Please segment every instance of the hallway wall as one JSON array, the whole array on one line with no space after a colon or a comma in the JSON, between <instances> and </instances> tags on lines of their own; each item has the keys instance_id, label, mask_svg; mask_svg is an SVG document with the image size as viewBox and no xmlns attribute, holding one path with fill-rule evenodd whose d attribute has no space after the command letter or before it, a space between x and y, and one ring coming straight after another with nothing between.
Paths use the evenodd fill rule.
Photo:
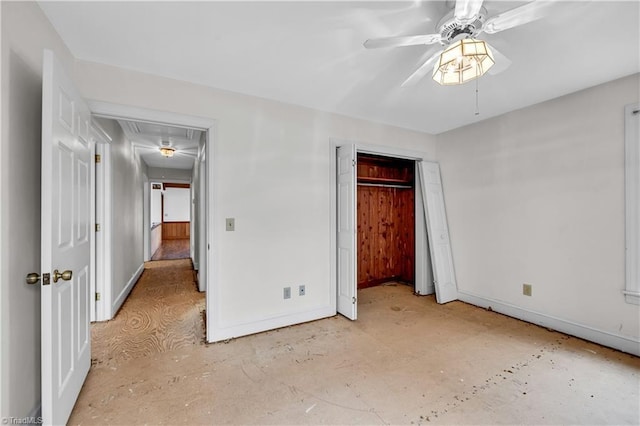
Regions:
<instances>
[{"instance_id":1,"label":"hallway wall","mask_svg":"<svg viewBox=\"0 0 640 426\"><path fill-rule=\"evenodd\" d=\"M124 301L143 270L144 264L144 231L143 188L145 184L146 165L140 158L136 156L133 147L117 121L104 119L96 119L113 140L109 146L111 166L111 184L112 222L105 231L110 233L112 239L111 256L111 299L110 303L111 317L115 314Z\"/></svg>"},{"instance_id":2,"label":"hallway wall","mask_svg":"<svg viewBox=\"0 0 640 426\"><path fill-rule=\"evenodd\" d=\"M74 60L69 51L35 2L11 2L1 1L0 5L1 23L1 59L0 76L1 92L0 183L0 301L0 413L0 418L14 417L19 418L37 414L40 406L40 285L27 285L24 280L27 273L40 272L40 210L40 189L42 70L43 48L52 49L70 76Z\"/></svg>"}]
</instances>

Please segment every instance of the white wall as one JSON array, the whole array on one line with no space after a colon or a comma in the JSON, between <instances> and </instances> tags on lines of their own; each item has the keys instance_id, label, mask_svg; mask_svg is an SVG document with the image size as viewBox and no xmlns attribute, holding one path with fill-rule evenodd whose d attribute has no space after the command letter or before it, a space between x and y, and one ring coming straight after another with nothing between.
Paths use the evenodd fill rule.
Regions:
<instances>
[{"instance_id":1,"label":"white wall","mask_svg":"<svg viewBox=\"0 0 640 426\"><path fill-rule=\"evenodd\" d=\"M153 185L158 183L153 181L150 185L150 218L151 224L159 223L162 222L162 196L161 198L162 190L160 189L153 189Z\"/></svg>"},{"instance_id":2,"label":"white wall","mask_svg":"<svg viewBox=\"0 0 640 426\"><path fill-rule=\"evenodd\" d=\"M456 272L459 290L470 295L505 303L523 311L534 312L590 329L637 343L639 336L638 306L625 303L623 292L625 282L624 203L624 105L638 101L640 75L634 75L437 136L437 155L440 162ZM533 284L533 296L522 295L522 283Z\"/></svg>"},{"instance_id":3,"label":"white wall","mask_svg":"<svg viewBox=\"0 0 640 426\"><path fill-rule=\"evenodd\" d=\"M181 169L147 167L147 174L150 180L161 182L188 183L190 183L192 174L191 170Z\"/></svg>"},{"instance_id":4,"label":"white wall","mask_svg":"<svg viewBox=\"0 0 640 426\"><path fill-rule=\"evenodd\" d=\"M211 200L217 212L215 228L218 238L217 251L220 262L211 269L218 284L208 319L215 340L332 314L331 298L335 293L329 266L335 255L330 249L330 220L335 213L330 207L331 144L330 137L425 151L433 159L434 139L424 134L308 109L103 65L79 61L76 67L76 79L83 94L90 99L215 119L218 124L212 156L207 162L212 161L215 199ZM282 287L306 284L307 296L283 300ZM225 232L224 220L235 217L236 232Z\"/></svg>"},{"instance_id":5,"label":"white wall","mask_svg":"<svg viewBox=\"0 0 640 426\"><path fill-rule=\"evenodd\" d=\"M144 223L143 190L146 167L143 161L139 159L119 124L115 120L97 119L99 123L112 138L110 146L110 175L112 192L111 196L112 222L109 226L112 244L111 251L111 315L114 315L123 302L143 270L144 264Z\"/></svg>"},{"instance_id":6,"label":"white wall","mask_svg":"<svg viewBox=\"0 0 640 426\"><path fill-rule=\"evenodd\" d=\"M190 188L181 188L169 187L164 190L164 222L186 222L190 221L190 207L191 203L190 196Z\"/></svg>"},{"instance_id":7,"label":"white wall","mask_svg":"<svg viewBox=\"0 0 640 426\"><path fill-rule=\"evenodd\" d=\"M38 413L40 401L40 285L30 286L25 283L26 273L40 272L40 186L42 66L43 48L51 48L70 75L73 68L73 58L35 2L0 2L1 18L1 120L2 124L0 144L0 245L0 363L0 417L21 418Z\"/></svg>"}]
</instances>

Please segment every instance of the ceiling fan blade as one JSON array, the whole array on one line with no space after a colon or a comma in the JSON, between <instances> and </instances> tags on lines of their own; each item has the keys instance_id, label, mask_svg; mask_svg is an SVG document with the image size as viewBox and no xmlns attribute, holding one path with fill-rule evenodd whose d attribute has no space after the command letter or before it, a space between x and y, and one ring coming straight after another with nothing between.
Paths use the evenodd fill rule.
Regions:
<instances>
[{"instance_id":1,"label":"ceiling fan blade","mask_svg":"<svg viewBox=\"0 0 640 426\"><path fill-rule=\"evenodd\" d=\"M483 4L483 0L457 0L455 5L455 9L454 16L457 22L461 24L468 24L472 22L478 16Z\"/></svg>"},{"instance_id":2,"label":"ceiling fan blade","mask_svg":"<svg viewBox=\"0 0 640 426\"><path fill-rule=\"evenodd\" d=\"M428 34L426 35L404 36L387 37L385 38L369 39L364 42L364 47L368 49L391 47L395 47L419 45L426 45L436 43L441 40L440 34Z\"/></svg>"},{"instance_id":3,"label":"ceiling fan blade","mask_svg":"<svg viewBox=\"0 0 640 426\"><path fill-rule=\"evenodd\" d=\"M486 72L491 75L495 75L500 73L507 69L512 63L512 61L506 57L506 56L496 49L491 45L489 45L489 48L492 52L495 64Z\"/></svg>"},{"instance_id":4,"label":"ceiling fan blade","mask_svg":"<svg viewBox=\"0 0 640 426\"><path fill-rule=\"evenodd\" d=\"M439 49L438 51L431 56L410 76L402 83L401 87L405 87L410 86L415 84L423 78L427 74L433 70L434 62L438 59L440 55L443 51L443 49Z\"/></svg>"},{"instance_id":5,"label":"ceiling fan blade","mask_svg":"<svg viewBox=\"0 0 640 426\"><path fill-rule=\"evenodd\" d=\"M534 21L547 15L549 8L558 0L536 0L521 6L507 11L489 18L483 26L484 33L492 34Z\"/></svg>"}]
</instances>

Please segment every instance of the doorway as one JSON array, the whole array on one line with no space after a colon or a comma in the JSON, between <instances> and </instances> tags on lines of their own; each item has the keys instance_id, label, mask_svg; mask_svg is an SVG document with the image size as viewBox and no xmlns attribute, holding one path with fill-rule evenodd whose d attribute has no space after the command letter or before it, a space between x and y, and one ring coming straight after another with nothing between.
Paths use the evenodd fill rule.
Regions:
<instances>
[{"instance_id":1,"label":"doorway","mask_svg":"<svg viewBox=\"0 0 640 426\"><path fill-rule=\"evenodd\" d=\"M192 231L197 218L192 216L196 213L192 206L192 193L191 184L168 182L151 184L152 195L150 212L151 216L151 253L150 260L192 259L195 269L199 269L192 253L193 241L197 236Z\"/></svg>"},{"instance_id":2,"label":"doorway","mask_svg":"<svg viewBox=\"0 0 640 426\"><path fill-rule=\"evenodd\" d=\"M166 212L161 212L156 220L151 220L151 200L154 195L154 185L160 185L161 193L163 189L172 190L178 187L183 187L187 197L185 210L188 218L179 221L179 236L186 237L189 256L198 271L199 290L204 291L207 287L207 283L202 281L207 279L206 269L212 254L207 250L202 250L203 246L212 240L213 234L210 224L212 220L208 212L208 201L213 192L213 185L207 184L207 177L213 174L206 168L205 157L208 147L213 141L214 121L200 118L98 102L90 102L90 107L95 117L118 122L132 144L136 155L144 155L151 152L157 152L169 142L171 148L174 148L173 158L159 158L157 164L150 164L145 160L148 172L145 177L144 209L135 210L144 216L144 260L150 260L153 253L152 249L155 221L162 222L162 218ZM112 319L145 269L141 264L139 271L131 277L125 290L119 292L119 300L113 304L114 295L106 278L100 287L99 276L96 282L96 292L101 293L96 305L102 305L102 315L96 315L97 322ZM148 129L171 128L169 134L162 135L158 134L158 147L152 149L142 141L141 133ZM113 181L109 170L110 146L106 143L103 157L105 182ZM164 167L171 160L190 161L189 170ZM113 242L106 241L103 258L99 258L97 267L112 255L114 250ZM181 145L183 143L178 136L179 131L186 134L181 137L193 139L195 145L189 147ZM113 211L113 206L109 207L109 194L104 194L104 210L107 214ZM111 218L112 223L122 219L117 215ZM192 230L192 222L197 222L197 231ZM103 239L107 240L109 233L105 232Z\"/></svg>"}]
</instances>

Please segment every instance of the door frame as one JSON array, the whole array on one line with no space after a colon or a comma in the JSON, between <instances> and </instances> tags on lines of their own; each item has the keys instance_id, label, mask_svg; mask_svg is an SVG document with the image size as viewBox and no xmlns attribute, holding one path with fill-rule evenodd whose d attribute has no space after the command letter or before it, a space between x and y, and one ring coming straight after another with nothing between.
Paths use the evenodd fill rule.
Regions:
<instances>
[{"instance_id":1,"label":"door frame","mask_svg":"<svg viewBox=\"0 0 640 426\"><path fill-rule=\"evenodd\" d=\"M206 134L205 150L208 161L206 162L205 191L204 197L206 208L206 238L207 252L205 257L206 279L206 308L208 312L212 312L213 300L217 299L218 292L216 274L218 268L213 267L218 264L219 258L217 250L219 246L218 233L214 225L218 223L223 223L217 203L213 202L217 193L216 183L214 179L214 170L215 142L217 138L217 121L214 119L151 109L118 104L94 100L86 100L93 116L116 120L130 120L188 128L202 131ZM206 326L207 334L207 341L211 341L213 328L213 315L208 313ZM103 307L107 297L102 297ZM111 316L110 307L105 311ZM105 206L105 210L109 212L110 206Z\"/></svg>"},{"instance_id":2,"label":"door frame","mask_svg":"<svg viewBox=\"0 0 640 426\"><path fill-rule=\"evenodd\" d=\"M110 194L111 188L108 170L110 163L110 144L113 138L93 119L91 125L92 137L94 144L94 154L100 156L100 163L94 162L93 174L94 180L92 190L93 207L91 227L97 229L96 225L100 224L101 230L92 232L92 244L91 265L92 271L90 291L91 303L91 321L102 321L105 316L105 311L103 302L106 298L105 283L111 281L110 270L105 270L104 266L111 263L110 252L105 248L110 247L110 233L104 232L103 229L110 229L111 211L105 208L105 194ZM100 294L100 300L96 300L96 294Z\"/></svg>"},{"instance_id":3,"label":"door frame","mask_svg":"<svg viewBox=\"0 0 640 426\"><path fill-rule=\"evenodd\" d=\"M332 281L331 287L334 294L331 299L333 308L337 311L337 293L338 289L337 266L337 167L336 151L337 147L347 145L355 145L356 154L372 154L410 160L417 162L422 161L437 162L429 157L428 153L400 148L380 145L375 145L349 140L331 138L330 143L331 148L330 165L330 211L335 213L331 214L330 227L330 274ZM415 239L416 237L415 263L414 267L416 272L415 281L418 282L418 274L426 274L430 267L427 263L430 255L428 248L428 237L425 232L418 233L418 227L414 225ZM416 198L423 195L416 193ZM423 202L422 207L427 209ZM432 289L432 285L426 287Z\"/></svg>"}]
</instances>

